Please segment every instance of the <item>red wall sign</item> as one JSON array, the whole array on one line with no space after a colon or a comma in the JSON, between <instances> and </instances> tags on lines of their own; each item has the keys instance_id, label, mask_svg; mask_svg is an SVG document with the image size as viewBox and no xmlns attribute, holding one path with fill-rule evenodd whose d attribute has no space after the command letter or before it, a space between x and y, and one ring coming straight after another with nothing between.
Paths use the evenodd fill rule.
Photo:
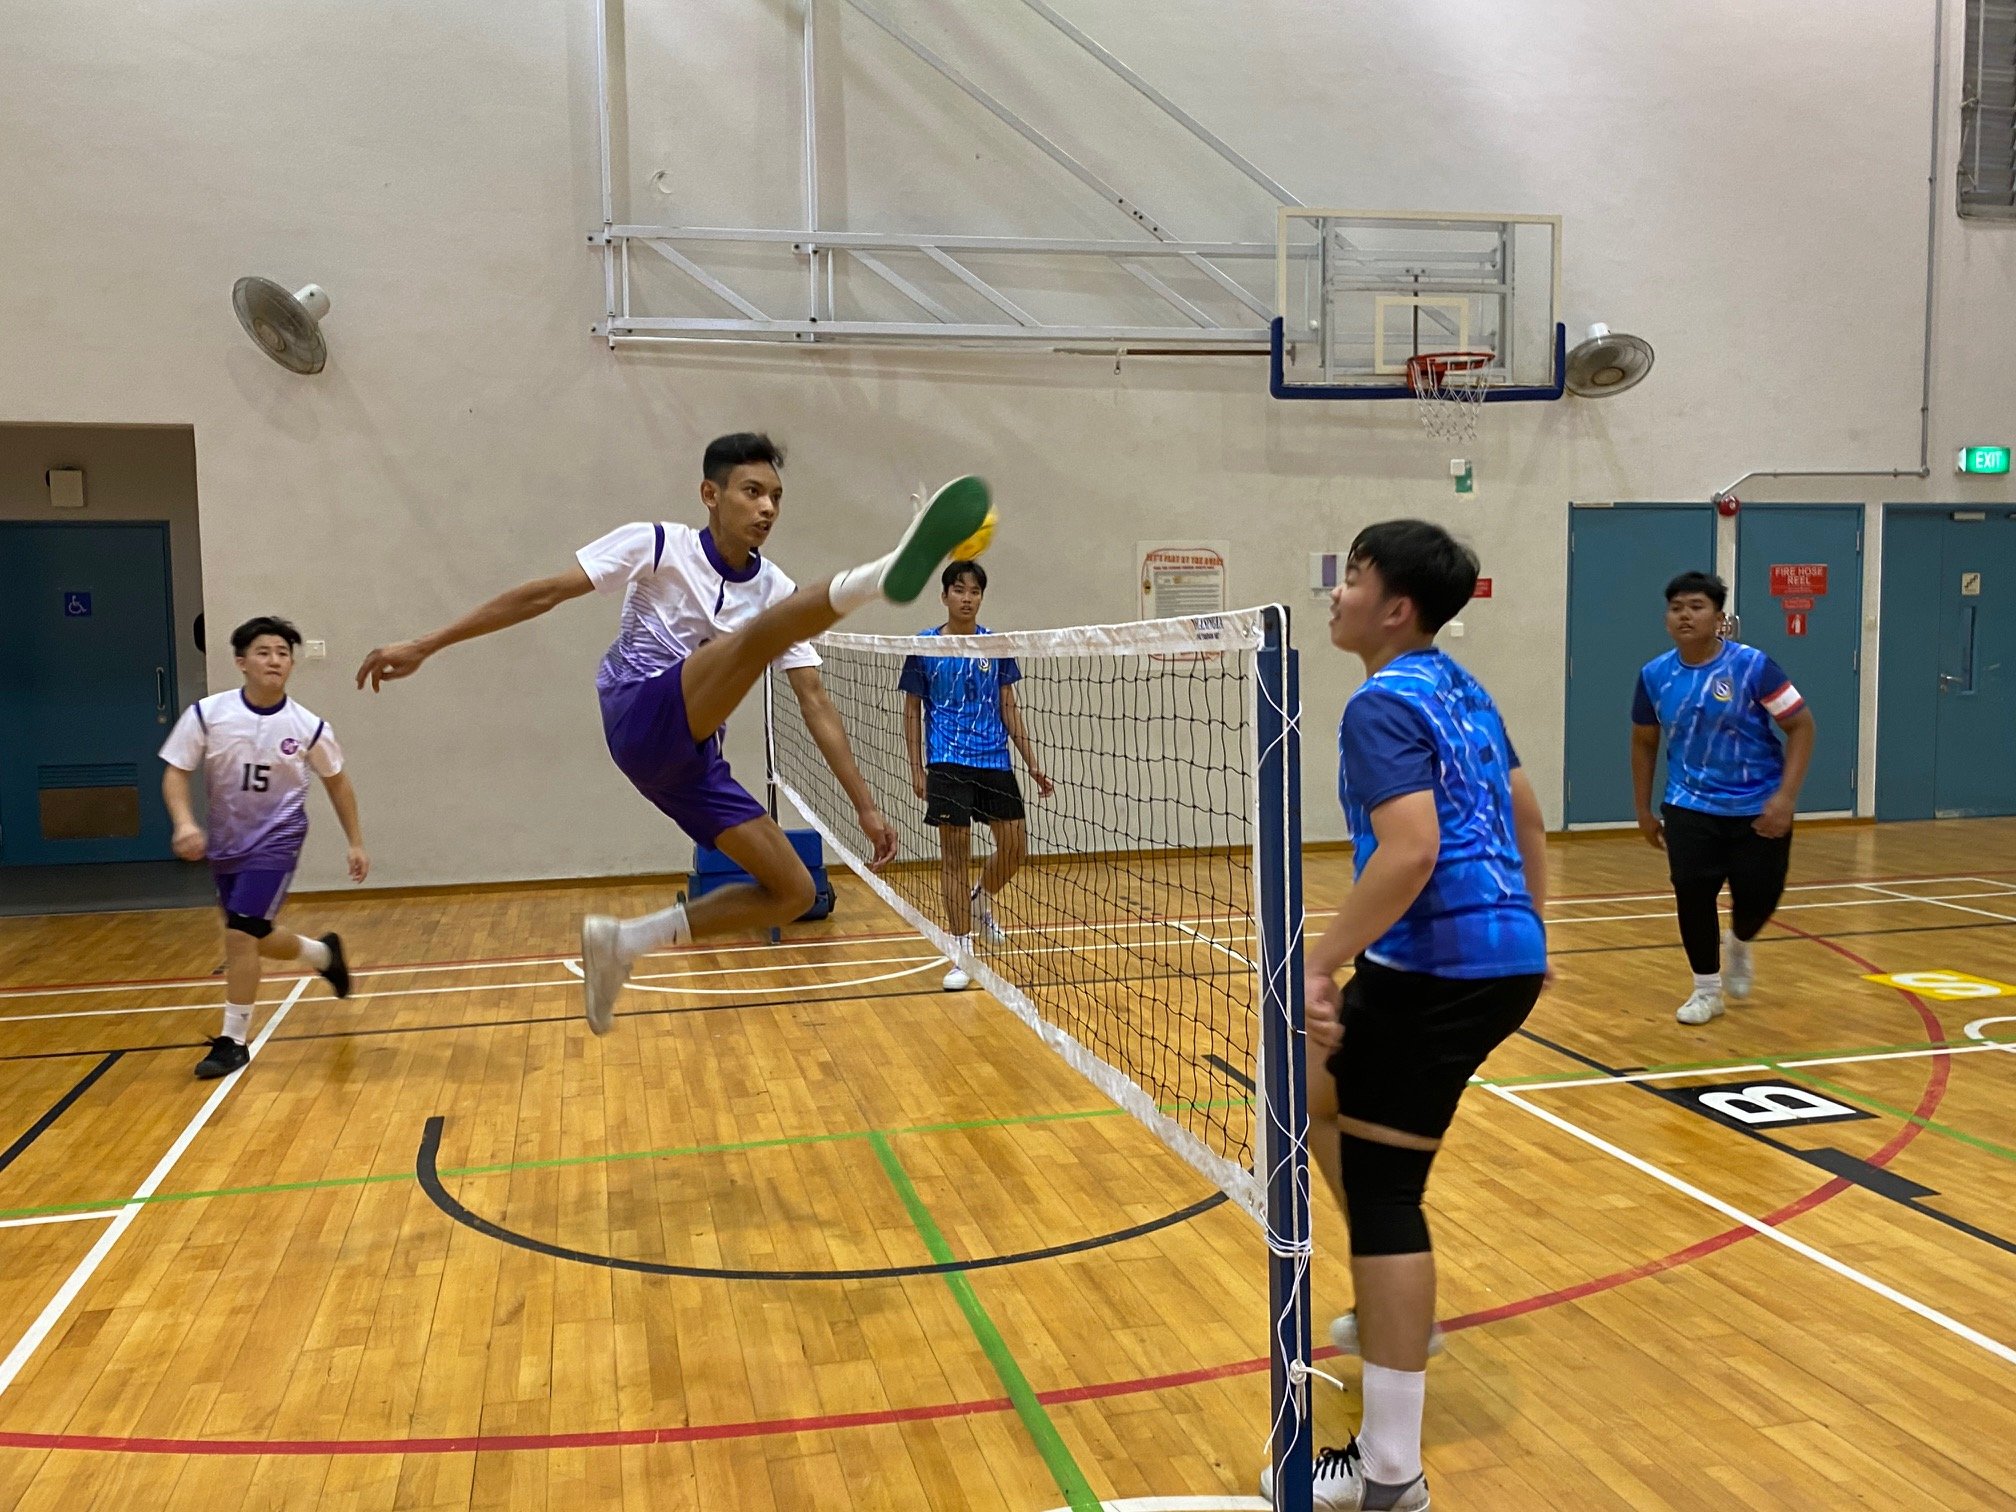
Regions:
<instances>
[{"instance_id":1,"label":"red wall sign","mask_svg":"<svg viewBox=\"0 0 2016 1512\"><path fill-rule=\"evenodd\" d=\"M1493 580L1489 577L1479 577L1476 581L1475 591L1473 597L1477 599L1489 599L1493 597Z\"/></svg>"},{"instance_id":2,"label":"red wall sign","mask_svg":"<svg viewBox=\"0 0 2016 1512\"><path fill-rule=\"evenodd\" d=\"M1807 633L1807 614L1802 611L1788 611L1786 615L1786 628L1788 636L1795 637L1804 637Z\"/></svg>"},{"instance_id":3,"label":"red wall sign","mask_svg":"<svg viewBox=\"0 0 2016 1512\"><path fill-rule=\"evenodd\" d=\"M1815 606L1814 600L1810 597L1799 597L1787 596L1782 599L1782 607L1787 611L1811 611Z\"/></svg>"},{"instance_id":4,"label":"red wall sign","mask_svg":"<svg viewBox=\"0 0 2016 1512\"><path fill-rule=\"evenodd\" d=\"M1823 563L1797 564L1774 564L1770 568L1770 595L1775 598L1790 595L1824 596L1827 592L1828 566Z\"/></svg>"}]
</instances>

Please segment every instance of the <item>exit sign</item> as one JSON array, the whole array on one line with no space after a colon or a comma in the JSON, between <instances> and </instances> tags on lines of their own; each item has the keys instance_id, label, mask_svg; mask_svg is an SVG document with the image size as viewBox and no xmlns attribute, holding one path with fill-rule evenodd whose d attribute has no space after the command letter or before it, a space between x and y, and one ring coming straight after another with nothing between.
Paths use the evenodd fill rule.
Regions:
<instances>
[{"instance_id":1,"label":"exit sign","mask_svg":"<svg viewBox=\"0 0 2016 1512\"><path fill-rule=\"evenodd\" d=\"M1957 466L1959 472L1965 474L2005 474L2010 471L2011 457L2010 447L1999 445L1978 445L1964 448L1959 452Z\"/></svg>"}]
</instances>

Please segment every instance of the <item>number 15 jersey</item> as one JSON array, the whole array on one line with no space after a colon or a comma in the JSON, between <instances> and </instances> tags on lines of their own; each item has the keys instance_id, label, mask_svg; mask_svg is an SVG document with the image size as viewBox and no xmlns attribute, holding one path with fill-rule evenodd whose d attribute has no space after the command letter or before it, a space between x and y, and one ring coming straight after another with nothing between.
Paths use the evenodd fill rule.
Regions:
<instances>
[{"instance_id":1,"label":"number 15 jersey","mask_svg":"<svg viewBox=\"0 0 2016 1512\"><path fill-rule=\"evenodd\" d=\"M292 870L307 835L306 797L312 772L328 778L343 770L343 756L327 723L290 698L266 709L252 704L242 688L204 698L186 709L159 753L164 762L188 772L202 768L208 799L208 858L216 871Z\"/></svg>"}]
</instances>

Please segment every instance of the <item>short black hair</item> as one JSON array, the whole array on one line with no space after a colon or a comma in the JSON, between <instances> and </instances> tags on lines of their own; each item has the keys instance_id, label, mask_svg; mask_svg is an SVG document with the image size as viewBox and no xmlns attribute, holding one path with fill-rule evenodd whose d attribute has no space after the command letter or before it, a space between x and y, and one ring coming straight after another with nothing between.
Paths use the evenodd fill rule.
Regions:
<instances>
[{"instance_id":1,"label":"short black hair","mask_svg":"<svg viewBox=\"0 0 2016 1512\"><path fill-rule=\"evenodd\" d=\"M758 432L738 432L718 437L707 445L703 458L703 477L719 486L725 485L736 466L755 463L766 463L781 470L785 460L785 449L766 434Z\"/></svg>"},{"instance_id":2,"label":"short black hair","mask_svg":"<svg viewBox=\"0 0 2016 1512\"><path fill-rule=\"evenodd\" d=\"M253 642L263 636L278 636L285 640L291 650L299 647L303 639L297 628L288 620L275 616L258 616L239 625L232 633L231 640L234 656L243 657Z\"/></svg>"},{"instance_id":3,"label":"short black hair","mask_svg":"<svg viewBox=\"0 0 2016 1512\"><path fill-rule=\"evenodd\" d=\"M970 575L975 579L977 587L984 593L988 586L988 578L985 570L978 561L969 559L957 559L948 563L941 574L941 592L948 592L963 575Z\"/></svg>"},{"instance_id":4,"label":"short black hair","mask_svg":"<svg viewBox=\"0 0 2016 1512\"><path fill-rule=\"evenodd\" d=\"M1439 526L1412 518L1375 523L1360 532L1350 547L1346 565L1376 567L1389 596L1405 596L1413 602L1421 630L1433 635L1469 602L1475 591L1480 566L1478 556Z\"/></svg>"},{"instance_id":5,"label":"short black hair","mask_svg":"<svg viewBox=\"0 0 2016 1512\"><path fill-rule=\"evenodd\" d=\"M1719 613L1724 608L1727 596L1727 585L1718 575L1697 571L1687 571L1673 578L1665 587L1664 598L1670 604L1675 597L1691 594L1700 594L1706 597Z\"/></svg>"}]
</instances>

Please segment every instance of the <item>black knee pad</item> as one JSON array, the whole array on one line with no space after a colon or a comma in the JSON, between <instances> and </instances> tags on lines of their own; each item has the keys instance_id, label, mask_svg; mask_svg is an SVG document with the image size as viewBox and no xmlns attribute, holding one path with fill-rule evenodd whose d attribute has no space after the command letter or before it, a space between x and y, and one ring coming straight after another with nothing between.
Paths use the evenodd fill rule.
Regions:
<instances>
[{"instance_id":1,"label":"black knee pad","mask_svg":"<svg viewBox=\"0 0 2016 1512\"><path fill-rule=\"evenodd\" d=\"M255 940L263 940L273 932L275 926L272 921L264 918L234 913L226 913L226 929L243 933Z\"/></svg>"},{"instance_id":2,"label":"black knee pad","mask_svg":"<svg viewBox=\"0 0 2016 1512\"><path fill-rule=\"evenodd\" d=\"M1345 1133L1341 1137L1341 1170L1352 1253L1356 1256L1402 1255L1426 1252L1432 1247L1422 1205L1426 1184L1436 1151L1397 1147Z\"/></svg>"}]
</instances>

